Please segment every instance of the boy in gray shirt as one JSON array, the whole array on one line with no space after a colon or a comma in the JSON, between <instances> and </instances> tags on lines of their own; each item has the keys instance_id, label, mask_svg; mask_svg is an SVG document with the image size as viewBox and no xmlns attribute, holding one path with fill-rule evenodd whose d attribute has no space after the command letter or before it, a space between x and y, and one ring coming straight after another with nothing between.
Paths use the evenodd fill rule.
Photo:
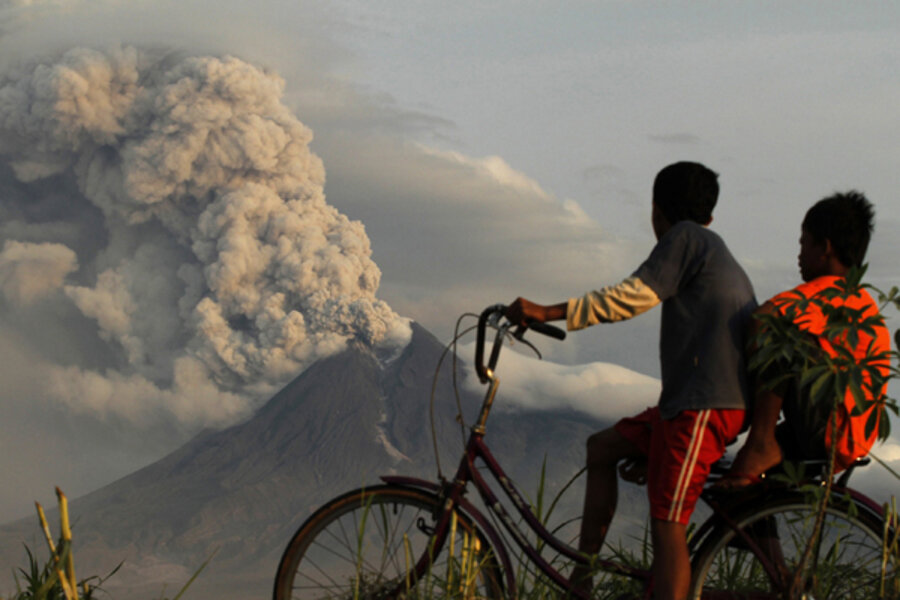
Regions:
<instances>
[{"instance_id":1,"label":"boy in gray shirt","mask_svg":"<svg viewBox=\"0 0 900 600\"><path fill-rule=\"evenodd\" d=\"M650 255L631 276L620 283L553 305L539 305L520 297L509 307L507 317L518 324L566 319L568 330L629 319L662 302L660 349L662 390L658 405L591 436L587 442L587 480L579 549L587 553L599 552L615 510L617 495L617 467L628 480L647 483L651 509L654 591L656 599L685 600L690 582L690 567L686 539L686 526L712 465L724 452L725 444L735 438L743 426L749 393L745 364L745 328L756 302L750 281L719 236L707 228L718 196L717 174L700 164L680 161L659 171L653 186L652 225L658 241ZM574 572L573 579L590 589L590 573ZM640 467L646 457L646 474Z\"/></svg>"}]
</instances>

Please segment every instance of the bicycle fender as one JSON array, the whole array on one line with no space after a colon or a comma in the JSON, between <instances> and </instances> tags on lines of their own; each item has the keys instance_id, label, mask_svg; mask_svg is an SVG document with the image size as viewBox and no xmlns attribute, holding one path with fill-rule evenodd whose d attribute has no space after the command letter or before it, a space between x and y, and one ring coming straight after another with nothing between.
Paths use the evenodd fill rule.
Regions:
<instances>
[{"instance_id":1,"label":"bicycle fender","mask_svg":"<svg viewBox=\"0 0 900 600\"><path fill-rule=\"evenodd\" d=\"M438 484L432 481L422 479L413 477L403 476L396 476L386 475L379 478L384 482L390 484L426 489L426 490L434 492L440 489Z\"/></svg>"},{"instance_id":2,"label":"bicycle fender","mask_svg":"<svg viewBox=\"0 0 900 600\"><path fill-rule=\"evenodd\" d=\"M468 517L472 519L487 537L499 559L506 578L507 596L513 600L517 599L517 592L512 565L503 540L494 527L477 508L464 498L460 497L457 501L458 505ZM389 484L423 489L432 492L439 492L440 486L434 482L414 477L402 476L380 476L381 480Z\"/></svg>"}]
</instances>

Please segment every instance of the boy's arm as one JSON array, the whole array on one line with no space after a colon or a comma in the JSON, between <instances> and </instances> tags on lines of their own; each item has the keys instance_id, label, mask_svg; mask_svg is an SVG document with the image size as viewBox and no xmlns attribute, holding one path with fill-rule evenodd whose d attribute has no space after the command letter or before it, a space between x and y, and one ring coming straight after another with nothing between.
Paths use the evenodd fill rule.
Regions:
<instances>
[{"instance_id":1,"label":"boy's arm","mask_svg":"<svg viewBox=\"0 0 900 600\"><path fill-rule=\"evenodd\" d=\"M582 297L570 299L567 304L567 329L571 331L585 328L599 323L612 322L630 319L648 310L661 302L655 291L636 276L632 275L616 285L604 287L600 290L589 292Z\"/></svg>"},{"instance_id":2,"label":"boy's arm","mask_svg":"<svg viewBox=\"0 0 900 600\"><path fill-rule=\"evenodd\" d=\"M543 322L566 319L568 330L577 330L602 322L613 322L631 318L648 310L661 301L652 289L635 276L631 276L619 284L607 287L561 303L550 305L540 305L523 298L517 298L507 309L507 318L517 324L524 325L530 322Z\"/></svg>"}]
</instances>

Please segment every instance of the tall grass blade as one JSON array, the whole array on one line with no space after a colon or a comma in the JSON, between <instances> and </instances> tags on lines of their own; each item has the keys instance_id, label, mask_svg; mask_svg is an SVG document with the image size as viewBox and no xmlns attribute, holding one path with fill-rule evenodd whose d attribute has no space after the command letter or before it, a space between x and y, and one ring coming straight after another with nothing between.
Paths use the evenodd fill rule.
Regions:
<instances>
[{"instance_id":1,"label":"tall grass blade","mask_svg":"<svg viewBox=\"0 0 900 600\"><path fill-rule=\"evenodd\" d=\"M74 559L71 549L72 536L70 527L67 498L60 488L56 486L56 493L58 500L60 515L60 526L63 542L69 544L69 554L65 561L65 574L69 585L62 587L66 592L67 598L71 596L72 600L77 600L77 594L78 584L75 576Z\"/></svg>"},{"instance_id":2,"label":"tall grass blade","mask_svg":"<svg viewBox=\"0 0 900 600\"><path fill-rule=\"evenodd\" d=\"M200 566L182 587L176 595L171 600L179 600L186 591L193 583L212 560L218 551L217 547L212 553Z\"/></svg>"}]
</instances>

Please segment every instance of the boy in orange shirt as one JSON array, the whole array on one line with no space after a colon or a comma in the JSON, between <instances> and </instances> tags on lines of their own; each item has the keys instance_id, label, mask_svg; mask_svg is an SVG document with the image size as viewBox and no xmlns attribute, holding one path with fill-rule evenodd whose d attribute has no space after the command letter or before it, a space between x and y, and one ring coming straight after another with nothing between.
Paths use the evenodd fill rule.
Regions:
<instances>
[{"instance_id":1,"label":"boy in orange shirt","mask_svg":"<svg viewBox=\"0 0 900 600\"><path fill-rule=\"evenodd\" d=\"M854 296L838 295L830 298L822 292L835 287L853 267L861 267L873 228L874 213L871 205L862 194L852 191L833 195L818 202L807 212L802 225L798 263L804 284L777 295L761 306L756 312L788 316L801 331L814 337L822 353L837 356L836 344L850 351L856 361L890 351L890 335L883 322L874 328L874 336L860 330L856 345L851 345L845 336L830 339L825 336L826 317L818 302L798 304L798 299L815 298L832 306L860 310L863 318L878 316L878 307L864 289ZM878 426L866 436L866 422L875 406L858 415L852 414L857 402L849 389L833 414L831 402L814 403L800 391L794 377L774 386L766 385L765 381L785 373L782 367L781 372L761 374L755 397L751 429L745 444L738 453L730 473L718 486L726 488L738 488L757 481L762 473L781 462L785 456L797 459L827 457L832 443L832 430L837 432L836 470L841 470L869 452L877 436ZM880 397L885 391L864 388L867 400ZM775 427L782 409L786 418ZM885 362L882 370L885 375L889 365Z\"/></svg>"}]
</instances>

